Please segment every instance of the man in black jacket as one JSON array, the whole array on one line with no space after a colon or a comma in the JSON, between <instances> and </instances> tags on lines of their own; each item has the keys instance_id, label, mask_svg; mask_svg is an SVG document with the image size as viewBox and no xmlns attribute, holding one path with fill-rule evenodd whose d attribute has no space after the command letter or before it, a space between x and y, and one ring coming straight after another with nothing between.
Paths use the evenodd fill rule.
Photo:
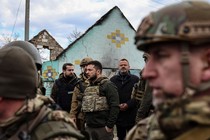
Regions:
<instances>
[{"instance_id":1,"label":"man in black jacket","mask_svg":"<svg viewBox=\"0 0 210 140\"><path fill-rule=\"evenodd\" d=\"M78 83L78 79L75 73L74 72L74 68L73 64L69 63L65 63L63 66L63 73L60 74L59 78L55 80L54 84L52 89L51 96L54 100L62 109L63 110L68 112L69 113L71 109L71 104L73 91L75 87Z\"/></svg>"},{"instance_id":2,"label":"man in black jacket","mask_svg":"<svg viewBox=\"0 0 210 140\"><path fill-rule=\"evenodd\" d=\"M129 63L127 59L121 59L119 62L118 68L119 70L118 74L113 76L110 80L117 86L118 90L119 97L120 103L119 108L120 106L120 113L119 113L116 125L117 129L117 135L119 139L120 140L124 140L127 132L133 127L135 123L135 119L137 110L137 107L135 99L131 99L132 90L135 83L136 83L140 80L139 79L137 76L130 74L129 69L130 71L130 68Z\"/></svg>"}]
</instances>

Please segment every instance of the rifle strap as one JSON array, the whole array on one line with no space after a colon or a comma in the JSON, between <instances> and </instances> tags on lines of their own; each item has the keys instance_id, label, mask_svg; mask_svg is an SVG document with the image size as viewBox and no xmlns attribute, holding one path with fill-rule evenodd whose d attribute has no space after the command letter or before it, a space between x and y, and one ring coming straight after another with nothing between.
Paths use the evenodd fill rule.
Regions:
<instances>
[{"instance_id":1,"label":"rifle strap","mask_svg":"<svg viewBox=\"0 0 210 140\"><path fill-rule=\"evenodd\" d=\"M25 131L29 133L30 134L31 132L43 119L50 111L50 109L45 106L43 106L40 111L38 115L37 114L36 118L28 122L25 122L19 129L15 134L16 135L14 135L9 139L13 140L14 138L14 140L18 138L19 134L23 131ZM30 124L28 128L27 127L27 123Z\"/></svg>"}]
</instances>

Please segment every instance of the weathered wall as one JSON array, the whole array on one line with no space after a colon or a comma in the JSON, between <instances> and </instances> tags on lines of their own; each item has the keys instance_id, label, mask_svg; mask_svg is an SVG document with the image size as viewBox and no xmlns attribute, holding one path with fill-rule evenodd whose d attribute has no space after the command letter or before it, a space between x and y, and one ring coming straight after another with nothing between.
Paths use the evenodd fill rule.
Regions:
<instances>
[{"instance_id":1,"label":"weathered wall","mask_svg":"<svg viewBox=\"0 0 210 140\"><path fill-rule=\"evenodd\" d=\"M75 73L78 74L80 73L80 69L79 64L82 58L89 56L96 60L100 61L105 69L103 73L110 77L111 75L115 74L117 67L119 59L125 58L129 60L132 71L130 71L138 76L139 70L143 68L144 62L142 56L142 52L137 51L136 47L134 44L134 37L135 33L134 29L130 26L128 21L123 17L121 12L118 8L114 8L111 13L105 16L102 21L99 20L94 26L79 39L67 48L62 55L57 58L57 60L44 63L43 66L43 74L47 75L46 74L47 70L50 66L56 71L57 75L51 81L55 80L62 71L62 66L65 62L69 62L75 64ZM45 81L49 78L43 76Z\"/></svg>"}]
</instances>

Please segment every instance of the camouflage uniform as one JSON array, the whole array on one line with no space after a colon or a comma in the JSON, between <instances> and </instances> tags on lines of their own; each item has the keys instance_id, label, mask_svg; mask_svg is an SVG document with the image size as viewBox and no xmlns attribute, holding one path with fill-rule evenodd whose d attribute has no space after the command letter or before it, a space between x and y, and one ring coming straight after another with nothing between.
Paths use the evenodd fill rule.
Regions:
<instances>
[{"instance_id":1,"label":"camouflage uniform","mask_svg":"<svg viewBox=\"0 0 210 140\"><path fill-rule=\"evenodd\" d=\"M71 107L70 116L72 118L76 118L76 123L79 130L84 130L84 124L85 122L84 117L84 113L81 111L82 99L84 93L81 92L81 89L82 88L83 88L82 91L83 90L87 87L89 83L85 75L83 74L85 73L81 73L79 77L80 81L83 87L80 87L81 85L79 84L78 83L74 90L72 97Z\"/></svg>"},{"instance_id":2,"label":"camouflage uniform","mask_svg":"<svg viewBox=\"0 0 210 140\"><path fill-rule=\"evenodd\" d=\"M37 94L44 95L46 94L46 90L43 84L43 80L40 74L38 72L38 82L39 82L37 90Z\"/></svg>"},{"instance_id":3,"label":"camouflage uniform","mask_svg":"<svg viewBox=\"0 0 210 140\"><path fill-rule=\"evenodd\" d=\"M143 97L145 93L144 94L145 90L145 87L146 81L142 78L141 73L140 71L140 78L138 83L134 84L133 90L132 91L131 98L136 100L138 108L140 107L142 100Z\"/></svg>"},{"instance_id":4,"label":"camouflage uniform","mask_svg":"<svg viewBox=\"0 0 210 140\"><path fill-rule=\"evenodd\" d=\"M198 95L210 90L209 81L202 81L198 86L193 86L190 80L189 69L189 55L191 47L199 47L205 44L209 49L210 35L210 17L209 19L210 11L210 4L202 1L185 1L180 3L165 7L156 12L153 12L142 21L137 31L136 38L136 45L139 50L148 51L149 47L155 46L151 44L163 43L167 42L172 44L179 42L180 46L181 58L180 62L182 66L182 73L183 87L184 91L181 96L172 98L165 99L163 103L156 106L156 112L148 119L140 121L129 133L126 139L129 140L134 139L142 140L140 139L157 140L159 139L164 140L169 140L174 139L179 140L194 139L205 140L210 139L210 117L209 119L210 111L210 98L208 93L200 96ZM142 124L147 129L141 129ZM156 128L154 129L148 129L150 128Z\"/></svg>"},{"instance_id":5,"label":"camouflage uniform","mask_svg":"<svg viewBox=\"0 0 210 140\"><path fill-rule=\"evenodd\" d=\"M157 119L157 114L159 113L156 113L138 122L137 123L129 132L126 137L126 140L165 140L165 137L163 133L160 129Z\"/></svg>"},{"instance_id":6,"label":"camouflage uniform","mask_svg":"<svg viewBox=\"0 0 210 140\"><path fill-rule=\"evenodd\" d=\"M204 96L206 97L202 97L194 99L187 99L185 103L179 104L178 101L170 101L178 104L172 108L171 109L170 103L166 104L163 105L165 109L159 109L162 111L159 111L153 114L149 117L145 119L138 122L132 129L128 134L126 140L146 140L144 139L151 140L169 140L174 139L179 140L194 139L205 140L210 138L210 133L209 135L210 127L210 123L209 112L210 108L209 105L210 101L210 97L208 96ZM183 111L185 112L183 113L179 113Z\"/></svg>"},{"instance_id":7,"label":"camouflage uniform","mask_svg":"<svg viewBox=\"0 0 210 140\"><path fill-rule=\"evenodd\" d=\"M149 116L154 110L154 108L152 104L152 90L148 85L147 81L142 77L142 73L144 69L142 69L140 73L140 79L138 83L136 83L133 89L132 94L132 98L136 99L136 100L138 103L138 110L136 116L136 123L145 118ZM144 53L143 56L145 63L146 63L149 58L149 54L148 53Z\"/></svg>"},{"instance_id":8,"label":"camouflage uniform","mask_svg":"<svg viewBox=\"0 0 210 140\"><path fill-rule=\"evenodd\" d=\"M81 109L82 105L82 99L84 95L84 91L89 84L89 82L85 74L85 68L88 62L92 61L93 59L89 57L86 57L82 59L80 65L82 73L79 76L79 84L77 84L73 92L71 104L70 117L74 119L76 119L76 124L78 129L80 130L84 130L85 123L84 114Z\"/></svg>"},{"instance_id":9,"label":"camouflage uniform","mask_svg":"<svg viewBox=\"0 0 210 140\"><path fill-rule=\"evenodd\" d=\"M77 130L75 125L73 121L68 117L68 113L63 111L57 110L54 111L46 106L49 105L53 102L47 97L42 95L41 95L36 95L38 96L34 99L29 100L27 106L26 104L21 107L15 114L12 118L0 123L0 134L1 132L0 139L3 140L14 140L18 139L19 136L24 137L24 133L30 136L32 140L42 140L46 139L53 140L69 140L84 139L84 136Z\"/></svg>"},{"instance_id":10,"label":"camouflage uniform","mask_svg":"<svg viewBox=\"0 0 210 140\"><path fill-rule=\"evenodd\" d=\"M60 139L67 140L84 139L84 137L76 128L74 124L68 116L66 112L58 111L54 111L48 107L51 103L50 99L44 96L40 95L36 95L36 90L38 85L38 81L37 70L33 60L29 54L21 48L15 47L5 47L0 50L0 86L0 103L6 106L0 106L0 140L10 140L27 139L38 140L51 139L58 140ZM11 67L18 73L10 73Z\"/></svg>"},{"instance_id":11,"label":"camouflage uniform","mask_svg":"<svg viewBox=\"0 0 210 140\"><path fill-rule=\"evenodd\" d=\"M144 91L145 89L142 99L141 104L139 106L136 117L136 123L143 119L147 117L152 113L153 113L154 109L153 105L152 104L152 91L151 87L148 86L148 82L147 84L145 79L144 82L145 80L145 87Z\"/></svg>"}]
</instances>

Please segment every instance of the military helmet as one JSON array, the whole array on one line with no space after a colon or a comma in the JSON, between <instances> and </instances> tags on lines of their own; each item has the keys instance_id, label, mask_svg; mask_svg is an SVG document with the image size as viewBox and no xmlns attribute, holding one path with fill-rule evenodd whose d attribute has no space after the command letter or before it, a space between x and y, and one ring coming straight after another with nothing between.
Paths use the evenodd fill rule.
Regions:
<instances>
[{"instance_id":1,"label":"military helmet","mask_svg":"<svg viewBox=\"0 0 210 140\"><path fill-rule=\"evenodd\" d=\"M32 58L26 51L21 48L17 47L5 47L1 49L0 50L0 96L3 97L8 98L23 99L27 97L30 98L34 98L36 94L36 91L38 83L38 79L36 67Z\"/></svg>"},{"instance_id":2,"label":"military helmet","mask_svg":"<svg viewBox=\"0 0 210 140\"><path fill-rule=\"evenodd\" d=\"M161 9L155 12L151 12L148 16L144 18L139 27L136 34L135 41L136 45L139 50L145 50L148 45L159 42L186 42L193 45L198 45L198 44L210 42L210 4L206 2L202 1L184 1L177 4L174 4Z\"/></svg>"},{"instance_id":3,"label":"military helmet","mask_svg":"<svg viewBox=\"0 0 210 140\"><path fill-rule=\"evenodd\" d=\"M82 67L88 63L89 62L94 60L90 57L86 57L82 59L80 65L80 67Z\"/></svg>"},{"instance_id":4,"label":"military helmet","mask_svg":"<svg viewBox=\"0 0 210 140\"><path fill-rule=\"evenodd\" d=\"M37 49L32 43L25 41L14 41L9 43L2 47L19 47L23 49L31 55L31 56L34 60L38 70L40 70L42 66L42 62L41 57Z\"/></svg>"}]
</instances>

